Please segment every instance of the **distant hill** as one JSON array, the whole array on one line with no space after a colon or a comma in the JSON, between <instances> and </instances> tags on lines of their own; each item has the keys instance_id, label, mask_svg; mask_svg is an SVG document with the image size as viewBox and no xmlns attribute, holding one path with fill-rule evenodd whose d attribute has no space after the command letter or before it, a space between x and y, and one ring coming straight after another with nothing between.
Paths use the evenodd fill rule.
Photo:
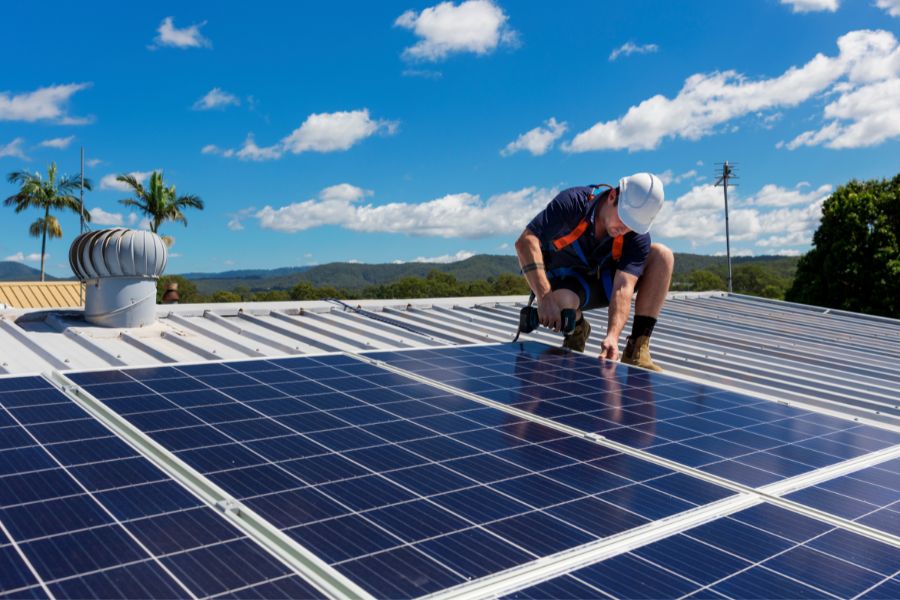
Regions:
<instances>
[{"instance_id":1,"label":"distant hill","mask_svg":"<svg viewBox=\"0 0 900 600\"><path fill-rule=\"evenodd\" d=\"M0 281L40 281L40 270L30 267L19 262L9 261L0 261ZM44 278L49 281L56 280L59 278L48 275Z\"/></svg>"},{"instance_id":2,"label":"distant hill","mask_svg":"<svg viewBox=\"0 0 900 600\"><path fill-rule=\"evenodd\" d=\"M251 271L252 275L236 277L232 275L242 271L217 274L189 274L183 275L195 282L200 293L211 294L217 291L229 291L240 285L253 291L274 290L288 290L303 281L319 286L330 286L350 290L360 290L366 286L389 283L405 277L425 277L432 269L450 274L460 281L470 281L492 277L505 273L518 273L518 262L515 256L501 255L477 255L466 260L452 263L406 263L396 264L330 263L311 267L283 268L267 272Z\"/></svg>"},{"instance_id":3,"label":"distant hill","mask_svg":"<svg viewBox=\"0 0 900 600\"><path fill-rule=\"evenodd\" d=\"M300 282L308 282L317 287L329 286L358 292L367 286L390 283L405 277L424 277L432 270L448 273L460 281L484 280L506 273L519 274L518 258L508 255L477 255L468 259L452 263L413 263L391 264L331 263L310 267L289 267L270 270L243 270L218 273L189 273L182 275L196 283L199 293L212 294L218 291L230 291L239 286L247 288L251 291L289 290ZM710 270L724 275L727 267L726 257L676 253L676 280L698 269ZM732 264L755 263L781 277L793 278L798 258L794 257L761 256L757 257L735 257Z\"/></svg>"},{"instance_id":4,"label":"distant hill","mask_svg":"<svg viewBox=\"0 0 900 600\"><path fill-rule=\"evenodd\" d=\"M181 276L194 281L205 279L258 279L268 277L285 276L306 271L313 267L307 266L301 266L297 267L285 267L273 269L255 269L233 270L215 273L182 273Z\"/></svg>"},{"instance_id":5,"label":"distant hill","mask_svg":"<svg viewBox=\"0 0 900 600\"><path fill-rule=\"evenodd\" d=\"M676 279L697 270L707 270L723 274L727 272L727 258L723 256L715 256L685 253L675 253L675 269L673 277ZM748 257L732 257L733 266L744 264L757 264L779 277L793 278L796 270L799 257L791 257L767 255Z\"/></svg>"}]
</instances>

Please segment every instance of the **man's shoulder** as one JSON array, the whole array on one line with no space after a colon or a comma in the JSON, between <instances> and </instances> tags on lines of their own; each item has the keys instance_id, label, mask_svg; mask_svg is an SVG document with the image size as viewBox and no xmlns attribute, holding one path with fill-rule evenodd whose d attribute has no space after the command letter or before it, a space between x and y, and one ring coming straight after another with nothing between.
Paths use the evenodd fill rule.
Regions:
<instances>
[{"instance_id":1,"label":"man's shoulder","mask_svg":"<svg viewBox=\"0 0 900 600\"><path fill-rule=\"evenodd\" d=\"M561 191L554 197L553 201L557 206L581 211L586 207L590 200L591 196L591 188L588 186L579 186L567 188Z\"/></svg>"},{"instance_id":2,"label":"man's shoulder","mask_svg":"<svg viewBox=\"0 0 900 600\"><path fill-rule=\"evenodd\" d=\"M643 250L646 249L648 252L651 245L651 236L649 232L642 234L632 231L625 235L624 241L627 243Z\"/></svg>"}]
</instances>

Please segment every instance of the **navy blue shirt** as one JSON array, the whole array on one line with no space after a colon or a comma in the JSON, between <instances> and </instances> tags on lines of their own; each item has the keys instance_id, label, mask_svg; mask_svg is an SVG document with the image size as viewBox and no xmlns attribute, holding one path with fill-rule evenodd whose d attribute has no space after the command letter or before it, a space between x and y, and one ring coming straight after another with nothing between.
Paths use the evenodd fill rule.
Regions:
<instances>
[{"instance_id":1,"label":"navy blue shirt","mask_svg":"<svg viewBox=\"0 0 900 600\"><path fill-rule=\"evenodd\" d=\"M606 198L601 191L592 200L591 193L595 188L585 186L562 190L526 227L539 238L547 269L562 266L578 267L592 271L622 271L640 278L650 251L651 241L650 234L638 234L632 231L624 235L622 255L619 261L614 261L612 257L613 238L604 233L600 239L595 238L595 206L598 197ZM554 250L553 241L570 233L585 217L590 224L585 231L573 244L559 251Z\"/></svg>"}]
</instances>

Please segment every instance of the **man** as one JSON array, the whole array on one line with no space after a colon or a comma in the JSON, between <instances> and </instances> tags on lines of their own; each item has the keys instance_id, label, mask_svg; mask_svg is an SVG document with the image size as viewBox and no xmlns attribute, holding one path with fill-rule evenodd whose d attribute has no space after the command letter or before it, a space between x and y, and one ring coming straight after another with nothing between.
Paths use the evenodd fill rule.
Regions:
<instances>
[{"instance_id":1,"label":"man","mask_svg":"<svg viewBox=\"0 0 900 600\"><path fill-rule=\"evenodd\" d=\"M599 357L613 360L619 358L618 340L628 318L633 295L638 289L632 333L627 339L621 361L657 371L661 370L651 359L649 347L650 338L668 291L674 264L673 254L666 246L651 243L649 229L664 200L663 184L658 177L649 173L640 173L620 179L618 187L604 186L577 187L562 191L528 225L516 242L516 249L521 268L538 302L539 323L557 331L561 328L561 309L576 309L576 328L565 338L564 346L582 352L592 329L580 311L608 306L608 326Z\"/></svg>"}]
</instances>

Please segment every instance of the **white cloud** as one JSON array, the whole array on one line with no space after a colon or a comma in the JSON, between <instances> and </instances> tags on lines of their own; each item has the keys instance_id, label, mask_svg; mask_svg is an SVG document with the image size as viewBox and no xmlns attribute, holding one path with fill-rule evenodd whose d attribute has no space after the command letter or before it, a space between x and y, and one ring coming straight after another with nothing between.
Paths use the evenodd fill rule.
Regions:
<instances>
[{"instance_id":1,"label":"white cloud","mask_svg":"<svg viewBox=\"0 0 900 600\"><path fill-rule=\"evenodd\" d=\"M362 200L373 193L348 184L341 184L321 191L317 198L277 208L266 206L255 214L263 228L291 233L325 225L338 226L355 231L408 234L417 236L479 238L497 235L518 235L532 217L545 207L556 194L557 190L532 187L496 195L484 200L477 195L466 193L452 194L417 204L408 203L362 204Z\"/></svg>"},{"instance_id":2,"label":"white cloud","mask_svg":"<svg viewBox=\"0 0 900 600\"><path fill-rule=\"evenodd\" d=\"M205 154L219 154L226 157L235 157L241 160L256 161L277 160L287 152L298 154L304 152L319 152L323 153L347 150L363 140L377 133L391 135L395 133L398 126L396 122L372 119L367 108L360 110L312 114L295 130L276 144L263 147L257 145L252 134L248 135L241 149L222 149L212 143L206 146L200 151Z\"/></svg>"},{"instance_id":3,"label":"white cloud","mask_svg":"<svg viewBox=\"0 0 900 600\"><path fill-rule=\"evenodd\" d=\"M229 220L227 224L228 229L232 231L240 231L244 230L243 220L253 215L256 211L255 207L250 207L238 211L234 213L229 214Z\"/></svg>"},{"instance_id":4,"label":"white cloud","mask_svg":"<svg viewBox=\"0 0 900 600\"><path fill-rule=\"evenodd\" d=\"M609 56L608 61L615 61L618 57L623 55L627 57L633 54L643 54L654 53L658 51L658 46L654 44L637 45L631 42L628 42L613 50Z\"/></svg>"},{"instance_id":5,"label":"white cloud","mask_svg":"<svg viewBox=\"0 0 900 600\"><path fill-rule=\"evenodd\" d=\"M371 119L368 109L312 114L295 130L282 141L284 149L295 154L307 151L326 152L345 150L380 131L384 131L389 135L396 131L397 126L395 122Z\"/></svg>"},{"instance_id":6,"label":"white cloud","mask_svg":"<svg viewBox=\"0 0 900 600\"><path fill-rule=\"evenodd\" d=\"M103 163L102 159L93 158L92 159L88 159L85 161L85 165L89 167L95 167Z\"/></svg>"},{"instance_id":7,"label":"white cloud","mask_svg":"<svg viewBox=\"0 0 900 600\"><path fill-rule=\"evenodd\" d=\"M427 79L437 80L442 78L442 72L433 70L421 69L404 69L401 74L406 77L415 77Z\"/></svg>"},{"instance_id":8,"label":"white cloud","mask_svg":"<svg viewBox=\"0 0 900 600\"><path fill-rule=\"evenodd\" d=\"M26 255L21 251L9 256L4 258L5 261L22 262L39 262L41 259L41 253L33 253ZM50 255L46 253L45 260L49 259Z\"/></svg>"},{"instance_id":9,"label":"white cloud","mask_svg":"<svg viewBox=\"0 0 900 600\"><path fill-rule=\"evenodd\" d=\"M418 257L408 261L399 259L392 261L395 264L403 264L411 262L416 263L432 263L447 264L465 260L475 255L475 253L467 250L461 250L454 254L442 255L434 257Z\"/></svg>"},{"instance_id":10,"label":"white cloud","mask_svg":"<svg viewBox=\"0 0 900 600\"><path fill-rule=\"evenodd\" d=\"M688 78L675 98L656 95L631 108L621 118L598 123L575 136L563 149L570 152L613 149L642 150L655 149L664 139L675 138L696 140L714 133L733 119L761 111L795 106L822 92L836 93L839 98L827 106L825 117L851 121L848 125L838 124L836 119L821 132L808 132L795 145L830 142L834 147L849 147L868 141L864 136L880 123L888 122L889 131L893 132L899 121L889 107L899 105L893 84L862 92L867 87L896 80L900 71L900 55L894 35L890 32L862 30L848 33L837 40L839 53L835 58L818 54L802 67L792 67L779 76L768 79L752 80L735 71L695 74ZM863 102L878 93L894 93L893 99L882 97L874 108L866 108ZM849 137L835 138L834 131L847 132ZM877 137L882 140L896 133L884 133Z\"/></svg>"},{"instance_id":11,"label":"white cloud","mask_svg":"<svg viewBox=\"0 0 900 600\"><path fill-rule=\"evenodd\" d=\"M90 83L56 85L40 88L35 91L14 95L9 92L0 92L0 120L32 122L47 120L62 124L80 125L90 122L91 118L72 117L67 114L67 105L71 97L76 93L89 87Z\"/></svg>"},{"instance_id":12,"label":"white cloud","mask_svg":"<svg viewBox=\"0 0 900 600\"><path fill-rule=\"evenodd\" d=\"M132 226L136 223L138 219L138 215L137 214L132 212L128 214L127 219L129 225Z\"/></svg>"},{"instance_id":13,"label":"white cloud","mask_svg":"<svg viewBox=\"0 0 900 600\"><path fill-rule=\"evenodd\" d=\"M731 257L751 257L755 256L754 250L747 248L732 248L731 253ZM713 256L726 256L727 254L726 250L720 250L713 253Z\"/></svg>"},{"instance_id":14,"label":"white cloud","mask_svg":"<svg viewBox=\"0 0 900 600\"><path fill-rule=\"evenodd\" d=\"M113 213L105 211L98 207L96 207L89 210L92 224L97 225L109 225L121 227L124 223L124 218L122 213Z\"/></svg>"},{"instance_id":15,"label":"white cloud","mask_svg":"<svg viewBox=\"0 0 900 600\"><path fill-rule=\"evenodd\" d=\"M537 127L519 135L515 141L509 143L500 153L503 156L508 156L519 151L526 150L535 156L542 155L546 153L553 145L567 130L567 123L563 122L558 122L552 117L544 123L546 127Z\"/></svg>"},{"instance_id":16,"label":"white cloud","mask_svg":"<svg viewBox=\"0 0 900 600\"><path fill-rule=\"evenodd\" d=\"M426 263L438 263L445 264L462 261L475 256L475 253L467 250L461 250L456 253L451 255L442 255L434 257L418 257L411 262Z\"/></svg>"},{"instance_id":17,"label":"white cloud","mask_svg":"<svg viewBox=\"0 0 900 600\"><path fill-rule=\"evenodd\" d=\"M29 160L29 158L25 155L23 150L24 138L18 137L5 145L0 146L0 158L5 157L10 157L19 158L25 160Z\"/></svg>"},{"instance_id":18,"label":"white cloud","mask_svg":"<svg viewBox=\"0 0 900 600\"><path fill-rule=\"evenodd\" d=\"M843 94L825 107L824 116L833 120L818 130L811 130L800 134L786 145L792 150L802 146L824 145L833 149L866 147L877 145L889 139L900 137L900 76L893 79L859 87L855 91ZM900 54L898 54L898 65L900 65Z\"/></svg>"},{"instance_id":19,"label":"white cloud","mask_svg":"<svg viewBox=\"0 0 900 600\"><path fill-rule=\"evenodd\" d=\"M240 106L240 99L236 96L217 87L213 87L206 95L196 101L193 105L193 110L202 110L223 109L228 106Z\"/></svg>"},{"instance_id":20,"label":"white cloud","mask_svg":"<svg viewBox=\"0 0 900 600\"><path fill-rule=\"evenodd\" d=\"M806 193L802 193L800 189L810 186L807 182L801 182L792 191L773 184L764 185L755 195L740 203L745 206L776 207L782 207L803 205L808 206L830 196L833 188L828 183Z\"/></svg>"},{"instance_id":21,"label":"white cloud","mask_svg":"<svg viewBox=\"0 0 900 600\"><path fill-rule=\"evenodd\" d=\"M501 8L489 0L467 0L456 5L448 1L425 9L418 13L412 10L406 11L396 19L395 26L411 29L420 39L415 45L404 49L403 57L410 60L439 61L454 53L470 52L480 55L490 54L501 45L514 46L518 44L518 34L507 26L508 17Z\"/></svg>"},{"instance_id":22,"label":"white cloud","mask_svg":"<svg viewBox=\"0 0 900 600\"><path fill-rule=\"evenodd\" d=\"M877 7L882 9L887 12L890 16L895 17L900 16L900 0L877 0L876 5Z\"/></svg>"},{"instance_id":23,"label":"white cloud","mask_svg":"<svg viewBox=\"0 0 900 600\"><path fill-rule=\"evenodd\" d=\"M831 185L823 185L805 194L801 193L798 186L791 190L770 184L764 186L755 194L745 199L735 193L729 195L729 223L732 242L750 242L762 248L793 246L808 246L821 218L822 205L831 192ZM655 222L652 232L655 238L686 239L697 245L707 243L725 243L724 199L721 189L708 184L696 186L674 201L666 201Z\"/></svg>"},{"instance_id":24,"label":"white cloud","mask_svg":"<svg viewBox=\"0 0 900 600\"><path fill-rule=\"evenodd\" d=\"M150 230L151 224L149 218L145 217L140 219L138 223L136 228L140 230Z\"/></svg>"},{"instance_id":25,"label":"white cloud","mask_svg":"<svg viewBox=\"0 0 900 600\"><path fill-rule=\"evenodd\" d=\"M672 183L677 184L690 179L696 179L698 175L697 170L692 169L676 176L671 169L668 169L658 174L658 176L665 186Z\"/></svg>"},{"instance_id":26,"label":"white cloud","mask_svg":"<svg viewBox=\"0 0 900 600\"><path fill-rule=\"evenodd\" d=\"M839 0L781 0L782 4L791 6L792 12L797 13L818 12L825 11L836 12L839 6Z\"/></svg>"},{"instance_id":27,"label":"white cloud","mask_svg":"<svg viewBox=\"0 0 900 600\"><path fill-rule=\"evenodd\" d=\"M54 138L42 141L39 145L41 147L45 147L59 149L64 149L68 147L75 138L75 135L61 138Z\"/></svg>"},{"instance_id":28,"label":"white cloud","mask_svg":"<svg viewBox=\"0 0 900 600\"><path fill-rule=\"evenodd\" d=\"M222 152L222 155L228 157L236 157L241 160L258 162L279 159L282 155L282 148L278 145L263 147L257 145L252 134L248 134L242 147L237 150L229 149Z\"/></svg>"},{"instance_id":29,"label":"white cloud","mask_svg":"<svg viewBox=\"0 0 900 600\"><path fill-rule=\"evenodd\" d=\"M211 47L211 42L200 33L200 28L206 24L206 21L180 29L174 26L173 17L166 17L161 23L157 30L158 35L154 39L154 44L149 47L152 49L163 46L183 48Z\"/></svg>"},{"instance_id":30,"label":"white cloud","mask_svg":"<svg viewBox=\"0 0 900 600\"><path fill-rule=\"evenodd\" d=\"M120 174L109 174L102 177L100 181L100 190L113 190L121 192L131 192L132 188L125 183L115 179ZM142 172L136 171L128 173L128 174L134 177L141 185L152 173L152 171Z\"/></svg>"}]
</instances>

